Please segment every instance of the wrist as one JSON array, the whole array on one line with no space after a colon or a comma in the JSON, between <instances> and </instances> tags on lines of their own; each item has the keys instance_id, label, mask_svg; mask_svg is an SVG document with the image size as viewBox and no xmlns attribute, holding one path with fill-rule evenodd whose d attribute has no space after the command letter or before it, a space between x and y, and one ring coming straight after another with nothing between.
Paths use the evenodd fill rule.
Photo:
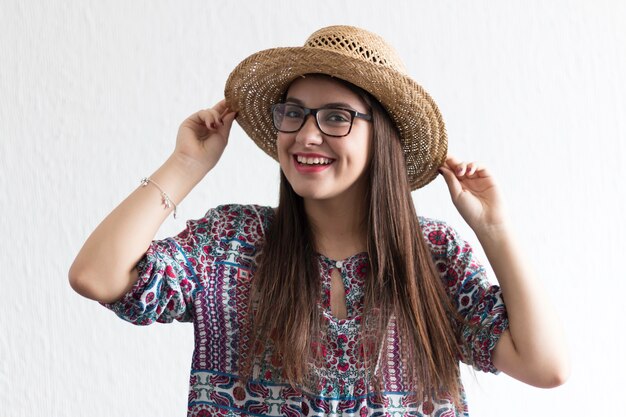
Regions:
<instances>
[{"instance_id":1,"label":"wrist","mask_svg":"<svg viewBox=\"0 0 626 417\"><path fill-rule=\"evenodd\" d=\"M205 164L204 164L186 155L175 152L167 159L166 164L171 165L183 175L198 182L212 169Z\"/></svg>"},{"instance_id":2,"label":"wrist","mask_svg":"<svg viewBox=\"0 0 626 417\"><path fill-rule=\"evenodd\" d=\"M501 242L511 236L512 230L508 222L504 222L496 224L483 225L473 230L481 243L490 242Z\"/></svg>"}]
</instances>

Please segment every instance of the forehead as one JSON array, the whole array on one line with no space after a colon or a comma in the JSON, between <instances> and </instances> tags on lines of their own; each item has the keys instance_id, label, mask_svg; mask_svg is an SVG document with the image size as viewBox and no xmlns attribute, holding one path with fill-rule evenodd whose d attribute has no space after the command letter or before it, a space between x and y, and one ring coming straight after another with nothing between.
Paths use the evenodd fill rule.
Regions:
<instances>
[{"instance_id":1,"label":"forehead","mask_svg":"<svg viewBox=\"0 0 626 417\"><path fill-rule=\"evenodd\" d=\"M295 98L302 102L305 106L312 107L322 106L328 103L345 103L358 110L363 112L367 110L368 106L360 96L342 83L328 76L318 75L307 75L292 82L287 91L286 98Z\"/></svg>"}]
</instances>

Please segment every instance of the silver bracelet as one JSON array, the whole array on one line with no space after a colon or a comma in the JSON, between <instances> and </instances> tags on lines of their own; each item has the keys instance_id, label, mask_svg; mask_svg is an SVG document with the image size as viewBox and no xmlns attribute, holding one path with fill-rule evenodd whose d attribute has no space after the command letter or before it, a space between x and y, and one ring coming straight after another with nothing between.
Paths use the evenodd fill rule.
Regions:
<instances>
[{"instance_id":1,"label":"silver bracelet","mask_svg":"<svg viewBox=\"0 0 626 417\"><path fill-rule=\"evenodd\" d=\"M149 177L146 177L141 180L141 186L144 187L151 183L158 188L158 190L161 192L162 202L167 210L172 206L174 207L173 214L174 219L176 219L177 210L177 206L163 190L158 184Z\"/></svg>"}]
</instances>

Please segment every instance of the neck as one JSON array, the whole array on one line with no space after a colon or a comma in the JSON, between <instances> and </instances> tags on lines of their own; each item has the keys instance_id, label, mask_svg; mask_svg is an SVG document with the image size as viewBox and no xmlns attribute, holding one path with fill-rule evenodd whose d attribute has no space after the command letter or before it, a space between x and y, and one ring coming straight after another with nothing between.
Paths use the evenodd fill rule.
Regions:
<instances>
[{"instance_id":1,"label":"neck","mask_svg":"<svg viewBox=\"0 0 626 417\"><path fill-rule=\"evenodd\" d=\"M327 200L304 200L304 207L310 223L314 238L316 251L332 259L343 259L360 252L367 251L367 213L365 201L351 199L346 196Z\"/></svg>"}]
</instances>

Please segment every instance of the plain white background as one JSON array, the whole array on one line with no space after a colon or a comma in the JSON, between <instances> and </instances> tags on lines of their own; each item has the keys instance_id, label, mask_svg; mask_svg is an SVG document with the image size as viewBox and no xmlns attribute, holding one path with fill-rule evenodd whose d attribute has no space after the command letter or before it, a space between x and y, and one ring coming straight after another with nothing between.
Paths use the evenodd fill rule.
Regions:
<instances>
[{"instance_id":1,"label":"plain white background","mask_svg":"<svg viewBox=\"0 0 626 417\"><path fill-rule=\"evenodd\" d=\"M0 264L0 416L164 416L185 415L193 334L191 324L132 326L94 302L76 295L68 285L67 270L89 233L144 177L156 170L172 151L178 126L188 115L219 100L228 74L240 60L263 48L301 45L312 31L330 24L352 24L377 32L398 49L411 75L437 100L447 125L451 152L463 159L481 161L495 173L507 200L524 253L540 276L565 325L574 370L567 384L551 391L529 387L504 375L464 374L472 416L614 415L623 409L620 395L624 370L624 238L626 135L626 3L619 1L360 1L270 2L182 1L32 1L3 0L0 6ZM179 206L180 220L167 219L156 237L173 235L183 228L185 219L201 217L208 208L227 202L277 204L278 165L263 153L235 125L227 151L216 167ZM481 260L486 260L476 238L452 206L442 177L413 194L418 213L448 221L475 247Z\"/></svg>"}]
</instances>

